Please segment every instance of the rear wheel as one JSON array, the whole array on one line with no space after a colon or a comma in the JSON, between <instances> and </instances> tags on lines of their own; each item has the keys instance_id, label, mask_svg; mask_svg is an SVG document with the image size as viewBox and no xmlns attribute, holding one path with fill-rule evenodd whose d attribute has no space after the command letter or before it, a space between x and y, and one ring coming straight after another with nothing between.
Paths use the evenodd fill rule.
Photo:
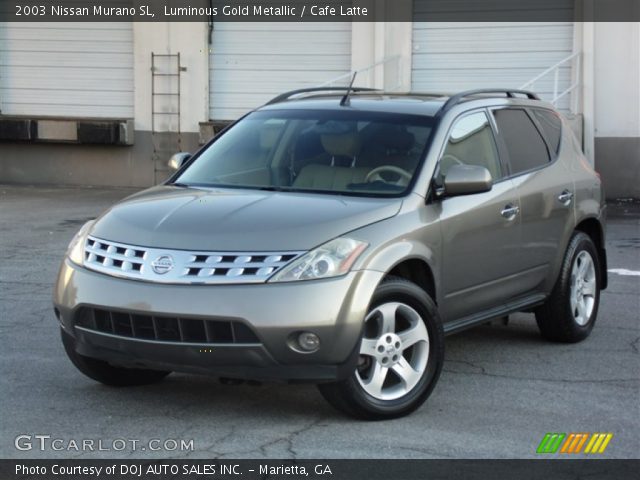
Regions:
<instances>
[{"instance_id":1,"label":"rear wheel","mask_svg":"<svg viewBox=\"0 0 640 480\"><path fill-rule=\"evenodd\" d=\"M354 417L366 419L388 419L407 415L416 409L427 399L438 380L444 359L444 342L442 328L436 306L430 297L415 284L400 278L389 277L381 283L375 293L365 321L358 365L352 376L341 382L319 385L320 393L336 408Z\"/></svg>"},{"instance_id":2,"label":"rear wheel","mask_svg":"<svg viewBox=\"0 0 640 480\"><path fill-rule=\"evenodd\" d=\"M70 360L78 370L88 377L101 383L112 386L137 386L155 383L160 381L171 372L142 369L116 367L104 361L81 355L76 352L73 338L63 331L61 331L62 341L66 352Z\"/></svg>"},{"instance_id":3,"label":"rear wheel","mask_svg":"<svg viewBox=\"0 0 640 480\"><path fill-rule=\"evenodd\" d=\"M553 341L573 343L580 341L588 337L595 324L599 305L601 268L596 247L589 236L581 232L576 232L569 243L557 282L550 296L544 305L536 310L536 319L541 332L544 337Z\"/></svg>"}]
</instances>

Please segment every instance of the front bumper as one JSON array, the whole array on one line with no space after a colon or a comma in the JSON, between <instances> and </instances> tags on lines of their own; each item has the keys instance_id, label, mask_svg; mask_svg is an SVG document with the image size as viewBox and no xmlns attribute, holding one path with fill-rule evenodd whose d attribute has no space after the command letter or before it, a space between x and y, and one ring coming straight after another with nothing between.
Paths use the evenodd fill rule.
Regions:
<instances>
[{"instance_id":1,"label":"front bumper","mask_svg":"<svg viewBox=\"0 0 640 480\"><path fill-rule=\"evenodd\" d=\"M166 285L117 278L90 271L65 260L60 269L54 291L54 305L63 330L74 339L76 351L83 355L107 361L115 365L207 374L225 377L264 380L327 381L342 379L351 374L355 367L362 324L371 298L383 274L375 271L358 271L339 278L294 283L215 285ZM182 318L240 322L252 329L260 341L250 344L212 344L138 339L77 327L78 313L82 307L102 309L145 315L168 315ZM288 346L291 335L301 331L310 331L320 336L320 349L313 353L299 353Z\"/></svg>"}]
</instances>

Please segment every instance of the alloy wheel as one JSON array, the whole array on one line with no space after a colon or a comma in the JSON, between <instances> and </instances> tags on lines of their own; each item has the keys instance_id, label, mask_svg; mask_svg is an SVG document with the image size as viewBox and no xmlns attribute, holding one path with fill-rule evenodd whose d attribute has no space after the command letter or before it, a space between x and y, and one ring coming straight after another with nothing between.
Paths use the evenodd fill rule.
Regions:
<instances>
[{"instance_id":1,"label":"alloy wheel","mask_svg":"<svg viewBox=\"0 0 640 480\"><path fill-rule=\"evenodd\" d=\"M361 343L359 364L356 373L357 380L365 391L374 398L381 400L395 400L408 394L418 383L423 376L428 363L430 344L429 334L423 320L418 312L407 304L396 302L390 302L375 307L365 318L365 333Z\"/></svg>"},{"instance_id":2,"label":"alloy wheel","mask_svg":"<svg viewBox=\"0 0 640 480\"><path fill-rule=\"evenodd\" d=\"M571 278L570 301L571 309L573 317L577 324L584 327L589 321L593 312L596 298L596 274L594 261L589 253L583 250L576 257L572 267Z\"/></svg>"}]
</instances>

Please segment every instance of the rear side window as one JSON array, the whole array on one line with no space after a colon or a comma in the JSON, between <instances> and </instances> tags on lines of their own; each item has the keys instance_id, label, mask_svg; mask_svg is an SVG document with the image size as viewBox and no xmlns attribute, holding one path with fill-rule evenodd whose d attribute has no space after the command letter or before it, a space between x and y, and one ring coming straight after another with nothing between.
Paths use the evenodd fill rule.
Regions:
<instances>
[{"instance_id":1,"label":"rear side window","mask_svg":"<svg viewBox=\"0 0 640 480\"><path fill-rule=\"evenodd\" d=\"M557 153L559 150L561 138L562 123L558 115L554 112L548 110L532 109L534 115L538 121L550 145L553 152Z\"/></svg>"},{"instance_id":2,"label":"rear side window","mask_svg":"<svg viewBox=\"0 0 640 480\"><path fill-rule=\"evenodd\" d=\"M550 162L550 157L546 144L531 119L523 109L500 109L493 112L500 136L504 139L508 154L511 167L511 173L514 175L541 167Z\"/></svg>"}]
</instances>

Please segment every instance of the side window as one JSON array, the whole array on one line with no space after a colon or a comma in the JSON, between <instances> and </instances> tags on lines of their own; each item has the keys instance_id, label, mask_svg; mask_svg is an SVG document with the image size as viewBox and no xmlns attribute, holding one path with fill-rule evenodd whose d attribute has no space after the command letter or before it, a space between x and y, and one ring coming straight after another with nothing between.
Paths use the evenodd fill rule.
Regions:
<instances>
[{"instance_id":1,"label":"side window","mask_svg":"<svg viewBox=\"0 0 640 480\"><path fill-rule=\"evenodd\" d=\"M485 112L477 112L458 119L451 130L444 152L440 160L439 181L443 179L451 166L458 164L482 166L488 169L495 181L503 176L496 145L492 130Z\"/></svg>"},{"instance_id":2,"label":"side window","mask_svg":"<svg viewBox=\"0 0 640 480\"><path fill-rule=\"evenodd\" d=\"M509 157L512 173L514 175L540 167L550 162L549 152L543 139L530 118L524 110L518 109L501 109L493 111L499 134L504 140Z\"/></svg>"},{"instance_id":3,"label":"side window","mask_svg":"<svg viewBox=\"0 0 640 480\"><path fill-rule=\"evenodd\" d=\"M559 150L561 140L562 124L561 120L557 114L549 110L532 109L533 113L540 125L553 151L557 153Z\"/></svg>"}]
</instances>

